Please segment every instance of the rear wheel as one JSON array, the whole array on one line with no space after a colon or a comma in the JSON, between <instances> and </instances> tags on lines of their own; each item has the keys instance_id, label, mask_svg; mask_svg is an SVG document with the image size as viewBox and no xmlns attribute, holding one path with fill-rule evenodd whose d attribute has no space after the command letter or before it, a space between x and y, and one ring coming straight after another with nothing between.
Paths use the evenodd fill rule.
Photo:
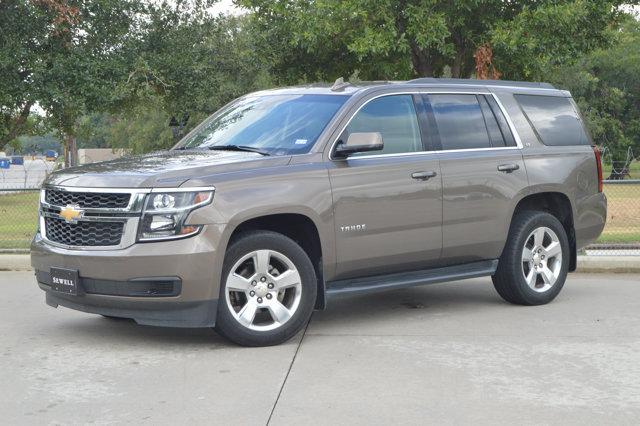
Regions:
<instances>
[{"instance_id":1,"label":"rear wheel","mask_svg":"<svg viewBox=\"0 0 640 426\"><path fill-rule=\"evenodd\" d=\"M216 330L225 337L239 344L247 346L265 346L279 344L289 339L302 329L309 319L315 303L317 288L315 272L311 261L304 250L292 240L284 235L268 231L258 231L246 234L233 242L226 253L223 270Z\"/></svg>"},{"instance_id":2,"label":"rear wheel","mask_svg":"<svg viewBox=\"0 0 640 426\"><path fill-rule=\"evenodd\" d=\"M548 303L554 299L563 287L568 270L570 256L568 239L564 228L557 218L547 213L539 211L524 211L516 215L513 220L509 236L499 263L496 273L493 277L494 286L501 297L512 303L526 305L536 305Z\"/></svg>"}]
</instances>

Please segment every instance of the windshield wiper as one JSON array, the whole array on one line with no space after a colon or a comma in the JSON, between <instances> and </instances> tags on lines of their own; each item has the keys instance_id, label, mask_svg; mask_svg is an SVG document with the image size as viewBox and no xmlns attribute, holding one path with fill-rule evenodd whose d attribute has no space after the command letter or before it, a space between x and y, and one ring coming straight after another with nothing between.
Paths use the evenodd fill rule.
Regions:
<instances>
[{"instance_id":1,"label":"windshield wiper","mask_svg":"<svg viewBox=\"0 0 640 426\"><path fill-rule=\"evenodd\" d=\"M258 148L251 147L242 145L216 145L207 147L207 149L212 150L220 150L235 151L254 152L260 154L264 156L269 156L271 155L267 152Z\"/></svg>"}]
</instances>

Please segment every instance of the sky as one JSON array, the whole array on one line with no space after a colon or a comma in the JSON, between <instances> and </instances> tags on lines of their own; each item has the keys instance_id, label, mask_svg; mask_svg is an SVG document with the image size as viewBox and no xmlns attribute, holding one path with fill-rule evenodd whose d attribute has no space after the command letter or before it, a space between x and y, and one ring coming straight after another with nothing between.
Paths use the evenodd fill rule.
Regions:
<instances>
[{"instance_id":1,"label":"sky","mask_svg":"<svg viewBox=\"0 0 640 426\"><path fill-rule=\"evenodd\" d=\"M242 13L242 9L237 7L233 5L232 0L221 0L213 6L212 9L216 14L218 13L238 15L238 14Z\"/></svg>"}]
</instances>

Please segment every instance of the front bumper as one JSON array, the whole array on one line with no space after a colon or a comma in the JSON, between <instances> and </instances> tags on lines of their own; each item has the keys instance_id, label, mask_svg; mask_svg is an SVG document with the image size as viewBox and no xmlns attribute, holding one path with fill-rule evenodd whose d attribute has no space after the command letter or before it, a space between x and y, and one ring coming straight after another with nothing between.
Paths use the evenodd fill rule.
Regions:
<instances>
[{"instance_id":1,"label":"front bumper","mask_svg":"<svg viewBox=\"0 0 640 426\"><path fill-rule=\"evenodd\" d=\"M217 244L222 231L222 226L208 224L199 235L181 240L136 244L121 250L70 250L49 245L37 234L31 246L31 263L36 273L38 284L46 293L46 302L52 306L62 306L81 311L110 316L132 318L139 324L181 327L209 327L215 324L219 291L220 262ZM77 296L56 292L51 289L49 273L51 266L78 270L80 279Z\"/></svg>"}]
</instances>

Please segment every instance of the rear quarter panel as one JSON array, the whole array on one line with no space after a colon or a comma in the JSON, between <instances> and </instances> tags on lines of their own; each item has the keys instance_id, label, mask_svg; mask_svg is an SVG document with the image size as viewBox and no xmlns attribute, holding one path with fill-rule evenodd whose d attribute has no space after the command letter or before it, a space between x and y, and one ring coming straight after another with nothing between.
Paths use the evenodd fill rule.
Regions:
<instances>
[{"instance_id":1,"label":"rear quarter panel","mask_svg":"<svg viewBox=\"0 0 640 426\"><path fill-rule=\"evenodd\" d=\"M516 91L502 92L496 89L496 93L507 110L523 144L522 153L529 181L529 187L514 200L514 208L521 199L529 195L545 192L557 192L565 195L571 202L576 239L576 245L579 249L596 240L603 230L606 219L606 198L603 193L598 193L597 167L593 149L587 145L559 146L547 146L541 143L519 106L513 95Z\"/></svg>"},{"instance_id":2,"label":"rear quarter panel","mask_svg":"<svg viewBox=\"0 0 640 426\"><path fill-rule=\"evenodd\" d=\"M530 193L549 192L560 192L566 195L571 201L576 239L576 245L579 249L596 240L602 231L606 220L606 198L603 193L598 193L598 187L596 163L592 148L588 146L569 146L565 147L549 147L528 149L523 155L530 182Z\"/></svg>"}]
</instances>

